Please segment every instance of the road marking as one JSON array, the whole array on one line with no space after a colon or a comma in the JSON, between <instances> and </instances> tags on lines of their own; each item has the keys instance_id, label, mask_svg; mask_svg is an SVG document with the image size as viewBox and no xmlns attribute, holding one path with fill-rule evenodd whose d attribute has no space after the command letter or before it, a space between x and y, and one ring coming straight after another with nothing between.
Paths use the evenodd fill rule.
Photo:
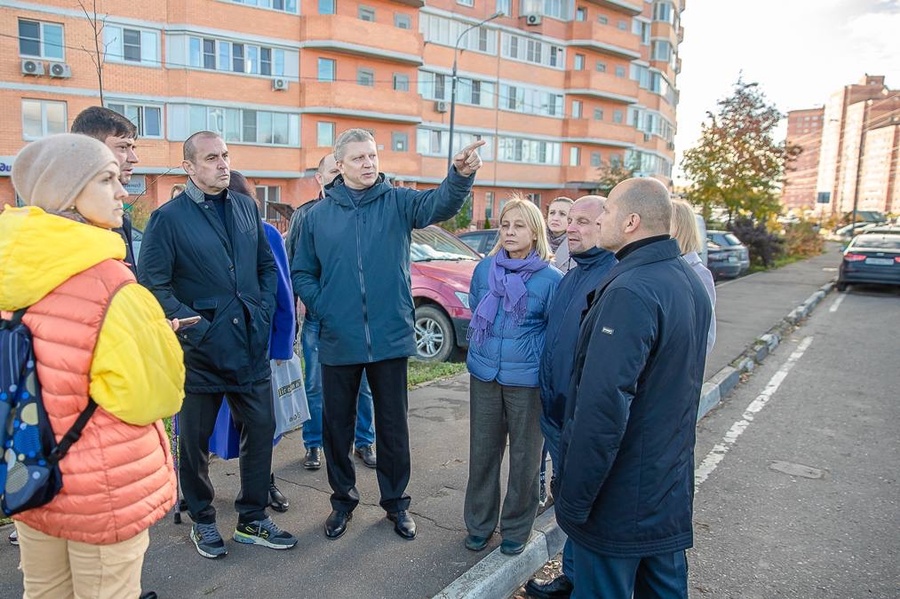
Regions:
<instances>
[{"instance_id":1,"label":"road marking","mask_svg":"<svg viewBox=\"0 0 900 599\"><path fill-rule=\"evenodd\" d=\"M725 455L753 420L756 414L762 410L778 389L790 371L811 344L814 337L810 336L803 339L795 350L769 381L762 392L748 405L739 421L735 422L725 434L721 442L715 445L700 465L695 471L695 493L700 485L709 477L723 459Z\"/></svg>"},{"instance_id":2,"label":"road marking","mask_svg":"<svg viewBox=\"0 0 900 599\"><path fill-rule=\"evenodd\" d=\"M740 281L748 279L761 273L757 272L755 273L749 274L742 276L737 277L733 279L720 283L716 283L716 288L721 288Z\"/></svg>"},{"instance_id":3,"label":"road marking","mask_svg":"<svg viewBox=\"0 0 900 599\"><path fill-rule=\"evenodd\" d=\"M828 312L832 313L836 312L838 308L846 296L846 294L842 294L838 296L838 297L833 303L830 308Z\"/></svg>"}]
</instances>

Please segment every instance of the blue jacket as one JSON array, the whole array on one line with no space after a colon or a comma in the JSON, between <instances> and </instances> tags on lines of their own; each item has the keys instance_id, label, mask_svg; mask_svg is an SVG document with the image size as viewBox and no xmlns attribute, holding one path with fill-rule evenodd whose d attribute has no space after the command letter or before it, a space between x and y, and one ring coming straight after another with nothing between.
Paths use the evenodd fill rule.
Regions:
<instances>
[{"instance_id":1,"label":"blue jacket","mask_svg":"<svg viewBox=\"0 0 900 599\"><path fill-rule=\"evenodd\" d=\"M247 196L229 190L227 198L224 223L201 191L189 180L185 191L153 212L144 234L138 270L139 282L152 292L162 306L167 318L180 318L201 315L200 323L176 332L184 350L186 373L185 390L189 393L212 393L249 390L254 382L270 376L268 346L277 285L277 270L255 202Z\"/></svg>"},{"instance_id":2,"label":"blue jacket","mask_svg":"<svg viewBox=\"0 0 900 599\"><path fill-rule=\"evenodd\" d=\"M581 329L576 352L572 391L566 407L565 422L560 444L560 471L554 486L557 522L572 539L598 554L624 558L636 558L681 550L692 546L692 513L695 433L711 307L701 281L682 258L676 240L668 239L638 247L623 257L596 292Z\"/></svg>"},{"instance_id":3,"label":"blue jacket","mask_svg":"<svg viewBox=\"0 0 900 599\"><path fill-rule=\"evenodd\" d=\"M501 385L521 387L539 387L538 373L541 356L544 349L545 335L551 301L562 278L561 272L550 264L531 275L525 285L528 292L526 315L518 327L501 306L493 323L493 334L480 345L470 341L467 358L467 367L472 376L486 382L495 381ZM483 259L475 268L470 287L469 304L473 311L485 295L489 293L489 274L497 255Z\"/></svg>"},{"instance_id":4,"label":"blue jacket","mask_svg":"<svg viewBox=\"0 0 900 599\"><path fill-rule=\"evenodd\" d=\"M409 274L411 230L450 218L458 212L470 191L475 176L463 177L453 167L439 188L424 191L390 186L381 174L377 182L365 191L358 205L354 204L340 175L326 189L326 199L313 206L302 220L301 231L291 266L291 274L294 291L320 324L319 350L321 363L328 365L359 364L410 356L416 352L414 332L414 308Z\"/></svg>"},{"instance_id":5,"label":"blue jacket","mask_svg":"<svg viewBox=\"0 0 900 599\"><path fill-rule=\"evenodd\" d=\"M545 348L541 359L540 380L543 414L546 420L558 429L562 430L566 400L571 380L576 346L582 318L588 306L587 295L599 286L601 282L616 262L613 253L599 248L593 248L585 252L570 257L577 265L565 274L550 305Z\"/></svg>"},{"instance_id":6,"label":"blue jacket","mask_svg":"<svg viewBox=\"0 0 900 599\"><path fill-rule=\"evenodd\" d=\"M279 231L269 223L263 222L266 237L275 260L278 274L275 303L275 310L272 321L269 344L269 359L286 360L291 359L294 354L293 348L296 329L294 298L291 286L289 266L284 242Z\"/></svg>"}]
</instances>

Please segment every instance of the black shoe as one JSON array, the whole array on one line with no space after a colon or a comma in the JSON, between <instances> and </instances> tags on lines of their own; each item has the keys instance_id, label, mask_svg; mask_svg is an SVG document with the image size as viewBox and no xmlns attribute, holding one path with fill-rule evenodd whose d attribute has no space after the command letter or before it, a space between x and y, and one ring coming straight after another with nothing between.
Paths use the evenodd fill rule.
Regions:
<instances>
[{"instance_id":1,"label":"black shoe","mask_svg":"<svg viewBox=\"0 0 900 599\"><path fill-rule=\"evenodd\" d=\"M528 581L525 586L526 596L536 599L566 599L570 597L574 587L572 581L565 575L563 574L555 578L548 580L543 580L534 578Z\"/></svg>"},{"instance_id":2,"label":"black shoe","mask_svg":"<svg viewBox=\"0 0 900 599\"><path fill-rule=\"evenodd\" d=\"M475 535L468 535L465 539L464 544L466 548L471 551L479 552L485 549L488 543L488 538Z\"/></svg>"},{"instance_id":3,"label":"black shoe","mask_svg":"<svg viewBox=\"0 0 900 599\"><path fill-rule=\"evenodd\" d=\"M362 459L366 467L371 468L377 468L377 456L373 445L369 445L367 446L357 447L353 450L355 455Z\"/></svg>"},{"instance_id":4,"label":"black shoe","mask_svg":"<svg viewBox=\"0 0 900 599\"><path fill-rule=\"evenodd\" d=\"M152 591L149 591L142 594L141 594L139 599L158 599L158 597L157 593Z\"/></svg>"},{"instance_id":5,"label":"black shoe","mask_svg":"<svg viewBox=\"0 0 900 599\"><path fill-rule=\"evenodd\" d=\"M322 454L322 447L310 447L307 451L303 464L303 467L308 470L317 470L321 468Z\"/></svg>"},{"instance_id":6,"label":"black shoe","mask_svg":"<svg viewBox=\"0 0 900 599\"><path fill-rule=\"evenodd\" d=\"M509 540L503 540L501 543L500 550L502 554L507 555L516 555L520 554L524 551L525 547L525 543L521 543Z\"/></svg>"},{"instance_id":7,"label":"black shoe","mask_svg":"<svg viewBox=\"0 0 900 599\"><path fill-rule=\"evenodd\" d=\"M270 479L269 494L269 506L274 510L278 512L283 513L287 511L289 506L289 501L277 487L275 483L274 474L272 474Z\"/></svg>"},{"instance_id":8,"label":"black shoe","mask_svg":"<svg viewBox=\"0 0 900 599\"><path fill-rule=\"evenodd\" d=\"M336 539L342 536L346 531L348 523L352 518L352 512L333 510L325 522L325 535L330 539Z\"/></svg>"},{"instance_id":9,"label":"black shoe","mask_svg":"<svg viewBox=\"0 0 900 599\"><path fill-rule=\"evenodd\" d=\"M395 523L394 530L397 534L405 539L410 540L414 539L417 533L415 521L413 519L406 510L399 510L401 511L387 513L387 518L391 521Z\"/></svg>"}]
</instances>

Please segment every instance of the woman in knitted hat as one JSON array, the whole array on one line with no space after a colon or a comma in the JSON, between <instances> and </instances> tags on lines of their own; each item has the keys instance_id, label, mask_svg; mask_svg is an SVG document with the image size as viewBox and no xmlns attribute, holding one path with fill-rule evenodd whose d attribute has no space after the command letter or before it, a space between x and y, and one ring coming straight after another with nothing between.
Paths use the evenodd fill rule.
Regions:
<instances>
[{"instance_id":1,"label":"woman in knitted hat","mask_svg":"<svg viewBox=\"0 0 900 599\"><path fill-rule=\"evenodd\" d=\"M93 399L98 406L78 439L60 462L63 489L47 504L15 514L26 598L53 597L135 598L141 595L140 571L149 541L148 528L172 507L175 496L174 470L162 418L179 411L183 395L184 368L181 348L155 297L138 284L123 261L126 252L122 238L110 229L121 225L126 194L118 179L118 163L105 144L84 135L61 134L30 143L18 154L12 172L13 186L26 205L21 208L6 207L0 215L0 308L7 319L12 311L28 308L22 320L32 332L37 374L42 388L43 404L58 438Z\"/></svg>"}]
</instances>

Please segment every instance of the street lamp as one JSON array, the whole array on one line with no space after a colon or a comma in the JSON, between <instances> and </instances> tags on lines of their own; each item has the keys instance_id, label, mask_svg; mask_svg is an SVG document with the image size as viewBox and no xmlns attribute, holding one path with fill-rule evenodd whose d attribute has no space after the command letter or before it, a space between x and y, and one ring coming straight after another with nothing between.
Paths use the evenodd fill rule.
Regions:
<instances>
[{"instance_id":1,"label":"street lamp","mask_svg":"<svg viewBox=\"0 0 900 599\"><path fill-rule=\"evenodd\" d=\"M454 57L452 67L452 74L449 131L447 171L449 171L453 161L453 141L455 118L455 112L457 85L457 58L459 49L459 45L462 39L468 32L481 26L488 22L505 15L504 11L498 11L479 22L463 30L459 35L454 46Z\"/></svg>"}]
</instances>

